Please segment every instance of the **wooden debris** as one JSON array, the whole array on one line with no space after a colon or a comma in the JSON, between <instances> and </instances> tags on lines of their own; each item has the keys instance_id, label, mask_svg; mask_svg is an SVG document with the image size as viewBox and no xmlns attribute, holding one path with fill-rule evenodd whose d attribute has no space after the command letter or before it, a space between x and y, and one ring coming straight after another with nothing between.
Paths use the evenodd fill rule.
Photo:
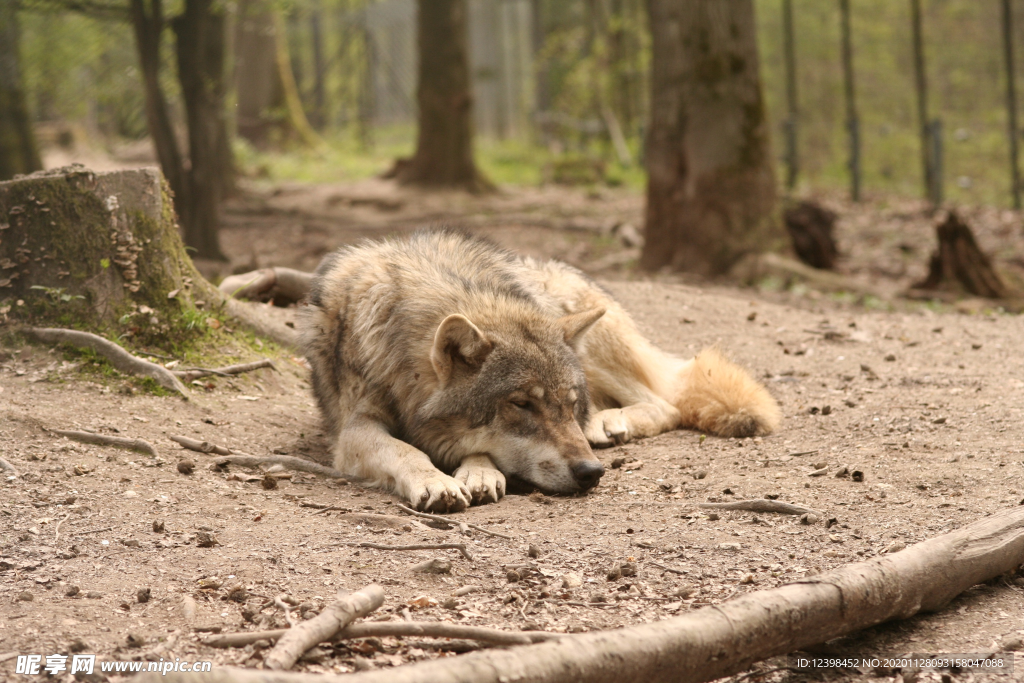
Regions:
<instances>
[{"instance_id":1,"label":"wooden debris","mask_svg":"<svg viewBox=\"0 0 1024 683\"><path fill-rule=\"evenodd\" d=\"M802 201L784 210L783 216L786 228L791 238L794 250L802 262L815 268L829 270L833 269L838 252L834 236L834 226L838 215L814 202Z\"/></svg>"},{"instance_id":2,"label":"wooden debris","mask_svg":"<svg viewBox=\"0 0 1024 683\"><path fill-rule=\"evenodd\" d=\"M992 266L991 261L980 249L969 226L953 211L949 211L943 221L936 226L938 249L931 257L927 278L913 287L920 290L938 290L962 292L985 298L1006 298L1010 292Z\"/></svg>"},{"instance_id":3,"label":"wooden debris","mask_svg":"<svg viewBox=\"0 0 1024 683\"><path fill-rule=\"evenodd\" d=\"M277 303L284 305L297 302L305 298L309 291L313 273L299 271L282 267L272 267L226 277L217 288L225 295L233 298L263 301L273 300Z\"/></svg>"},{"instance_id":4,"label":"wooden debris","mask_svg":"<svg viewBox=\"0 0 1024 683\"><path fill-rule=\"evenodd\" d=\"M180 378L184 382L189 382L198 378L210 375L225 376L232 376L253 371L264 368L271 368L276 369L273 363L270 359L264 359L256 361L213 369L197 368L175 371L173 374Z\"/></svg>"},{"instance_id":5,"label":"wooden debris","mask_svg":"<svg viewBox=\"0 0 1024 683\"><path fill-rule=\"evenodd\" d=\"M347 475L335 469L299 457L282 455L260 456L255 456L243 454L234 454L216 458L213 463L219 467L231 465L254 468L264 465L270 465L279 464L290 469L319 475L341 480L347 479Z\"/></svg>"},{"instance_id":6,"label":"wooden debris","mask_svg":"<svg viewBox=\"0 0 1024 683\"><path fill-rule=\"evenodd\" d=\"M523 645L560 639L566 636L562 634L539 631L512 632L489 628L453 624L441 622L418 622L397 621L393 622L363 622L350 625L333 636L334 641L358 638L379 637L405 637L414 636L438 638L462 638L495 645ZM277 641L288 629L225 634L203 639L205 645L218 648L243 647L259 640Z\"/></svg>"},{"instance_id":7,"label":"wooden debris","mask_svg":"<svg viewBox=\"0 0 1024 683\"><path fill-rule=\"evenodd\" d=\"M457 549L468 561L473 561L473 556L467 549L465 544L456 543L423 544L401 545L394 546L367 542L345 544L353 546L385 550L405 551L420 550L451 549Z\"/></svg>"},{"instance_id":8,"label":"wooden debris","mask_svg":"<svg viewBox=\"0 0 1024 683\"><path fill-rule=\"evenodd\" d=\"M384 600L384 591L380 586L372 584L364 588L340 597L334 602L326 606L322 612L312 619L300 623L285 632L264 659L265 668L278 671L290 669L305 652L319 643L330 639L356 619L370 613L382 605Z\"/></svg>"},{"instance_id":9,"label":"wooden debris","mask_svg":"<svg viewBox=\"0 0 1024 683\"><path fill-rule=\"evenodd\" d=\"M417 511L396 502L396 506L408 514L448 524L455 524L456 522L450 517L421 512ZM465 523L468 527L486 534L508 540L515 540L514 537L494 531L478 525L470 523Z\"/></svg>"},{"instance_id":10,"label":"wooden debris","mask_svg":"<svg viewBox=\"0 0 1024 683\"><path fill-rule=\"evenodd\" d=\"M795 515L814 514L822 514L814 510L803 506L765 499L753 499L718 503L701 503L699 507L708 509L739 510L766 513L775 513Z\"/></svg>"},{"instance_id":11,"label":"wooden debris","mask_svg":"<svg viewBox=\"0 0 1024 683\"><path fill-rule=\"evenodd\" d=\"M232 450L206 441L201 441L182 436L168 435L168 438L178 443L187 449L203 453L215 453L219 455L232 455Z\"/></svg>"},{"instance_id":12,"label":"wooden debris","mask_svg":"<svg viewBox=\"0 0 1024 683\"><path fill-rule=\"evenodd\" d=\"M59 344L61 343L91 349L106 359L116 369L124 374L138 375L151 378L160 386L178 393L187 399L188 395L184 385L173 373L162 366L134 356L117 344L92 333L56 328L35 328L29 327L22 330L27 336L46 343Z\"/></svg>"},{"instance_id":13,"label":"wooden debris","mask_svg":"<svg viewBox=\"0 0 1024 683\"><path fill-rule=\"evenodd\" d=\"M136 451L156 457L157 453L152 444L142 439L135 439L97 434L95 433L71 430L50 430L54 433L78 442L95 445L109 446Z\"/></svg>"},{"instance_id":14,"label":"wooden debris","mask_svg":"<svg viewBox=\"0 0 1024 683\"><path fill-rule=\"evenodd\" d=\"M451 574L452 564L450 560L439 558L433 558L414 565L409 569L416 573L441 574Z\"/></svg>"},{"instance_id":15,"label":"wooden debris","mask_svg":"<svg viewBox=\"0 0 1024 683\"><path fill-rule=\"evenodd\" d=\"M0 457L0 471L9 472L12 476L16 477L20 476L16 468L10 463L6 460Z\"/></svg>"}]
</instances>

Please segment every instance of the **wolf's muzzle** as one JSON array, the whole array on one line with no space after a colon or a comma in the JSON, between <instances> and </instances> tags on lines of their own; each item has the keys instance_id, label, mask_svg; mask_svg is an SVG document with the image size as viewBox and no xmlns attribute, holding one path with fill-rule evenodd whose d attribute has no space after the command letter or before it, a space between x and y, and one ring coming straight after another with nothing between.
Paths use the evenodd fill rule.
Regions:
<instances>
[{"instance_id":1,"label":"wolf's muzzle","mask_svg":"<svg viewBox=\"0 0 1024 683\"><path fill-rule=\"evenodd\" d=\"M595 487L606 470L599 462L587 460L583 460L577 462L570 467L574 478L582 490L587 490Z\"/></svg>"}]
</instances>

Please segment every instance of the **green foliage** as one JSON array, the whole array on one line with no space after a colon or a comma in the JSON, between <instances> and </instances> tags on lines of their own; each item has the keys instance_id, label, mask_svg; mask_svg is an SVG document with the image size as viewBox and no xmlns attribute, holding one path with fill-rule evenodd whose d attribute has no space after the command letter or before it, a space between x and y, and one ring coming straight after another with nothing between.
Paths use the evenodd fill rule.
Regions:
<instances>
[{"instance_id":1,"label":"green foliage","mask_svg":"<svg viewBox=\"0 0 1024 683\"><path fill-rule=\"evenodd\" d=\"M74 300L83 300L86 298L81 295L73 295L65 293L65 288L55 288L36 285L29 287L34 290L43 290L50 299L52 303L57 304L70 302Z\"/></svg>"}]
</instances>

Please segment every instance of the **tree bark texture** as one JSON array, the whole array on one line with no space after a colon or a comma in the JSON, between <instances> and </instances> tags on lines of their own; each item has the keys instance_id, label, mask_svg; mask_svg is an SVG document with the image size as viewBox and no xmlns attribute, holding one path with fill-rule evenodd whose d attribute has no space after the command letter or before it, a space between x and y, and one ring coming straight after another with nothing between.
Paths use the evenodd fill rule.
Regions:
<instances>
[{"instance_id":1,"label":"tree bark texture","mask_svg":"<svg viewBox=\"0 0 1024 683\"><path fill-rule=\"evenodd\" d=\"M396 178L402 183L432 186L463 187L476 192L490 187L475 166L472 149L472 101L468 57L466 0L418 0L419 75L417 98L419 109L419 124L416 152L412 159L396 166Z\"/></svg>"},{"instance_id":2,"label":"tree bark texture","mask_svg":"<svg viewBox=\"0 0 1024 683\"><path fill-rule=\"evenodd\" d=\"M41 162L26 102L20 60L20 26L17 13L17 2L0 2L0 180L8 179L17 174L27 174L42 168Z\"/></svg>"},{"instance_id":3,"label":"tree bark texture","mask_svg":"<svg viewBox=\"0 0 1024 683\"><path fill-rule=\"evenodd\" d=\"M136 683L418 683L557 683L642 681L646 683L700 683L744 671L757 661L803 648L883 622L941 609L960 593L974 585L1016 569L1024 562L1024 507L1018 506L995 514L953 532L917 544L902 551L861 562L777 588L754 592L718 605L654 623L566 637L551 642L435 660L386 670L332 676L221 668L207 674L144 674L132 680Z\"/></svg>"},{"instance_id":4,"label":"tree bark texture","mask_svg":"<svg viewBox=\"0 0 1024 683\"><path fill-rule=\"evenodd\" d=\"M277 70L275 25L272 10L265 0L242 0L239 5L238 22L236 30L235 73L237 97L237 129L240 136L260 147L264 146L274 125L274 111L284 106L284 93Z\"/></svg>"},{"instance_id":5,"label":"tree bark texture","mask_svg":"<svg viewBox=\"0 0 1024 683\"><path fill-rule=\"evenodd\" d=\"M174 18L172 24L177 40L178 69L189 129L189 179L190 219L185 225L184 237L187 245L195 249L194 257L226 261L219 244L219 222L218 209L233 165L228 144L224 99L225 93L225 16L216 6L214 0L186 0L183 13Z\"/></svg>"},{"instance_id":6,"label":"tree bark texture","mask_svg":"<svg viewBox=\"0 0 1024 683\"><path fill-rule=\"evenodd\" d=\"M1008 289L993 267L989 258L980 250L970 228L954 211L950 211L944 220L936 226L938 244L937 249L930 259L929 272L925 280L914 286L919 289L951 291L955 293L964 293L987 298L1006 298L1009 294Z\"/></svg>"},{"instance_id":7,"label":"tree bark texture","mask_svg":"<svg viewBox=\"0 0 1024 683\"><path fill-rule=\"evenodd\" d=\"M189 225L191 215L189 197L189 182L170 118L166 101L159 80L161 59L160 54L161 38L164 26L162 0L131 0L130 11L143 80L147 126L155 148L156 154L164 175L173 193L175 210L182 225Z\"/></svg>"},{"instance_id":8,"label":"tree bark texture","mask_svg":"<svg viewBox=\"0 0 1024 683\"><path fill-rule=\"evenodd\" d=\"M651 109L646 158L649 177L646 214L646 240L640 263L648 271L665 267L708 275L722 274L747 253L771 250L785 241L781 228L774 215L776 188L760 81L752 0L647 0L652 37Z\"/></svg>"}]
</instances>

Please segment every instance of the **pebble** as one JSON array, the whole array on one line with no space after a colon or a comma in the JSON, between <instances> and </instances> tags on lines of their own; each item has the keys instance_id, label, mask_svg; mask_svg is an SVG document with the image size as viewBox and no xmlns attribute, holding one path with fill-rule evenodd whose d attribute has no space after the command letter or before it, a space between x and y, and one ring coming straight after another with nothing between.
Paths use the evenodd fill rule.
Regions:
<instances>
[{"instance_id":1,"label":"pebble","mask_svg":"<svg viewBox=\"0 0 1024 683\"><path fill-rule=\"evenodd\" d=\"M576 573L568 573L562 576L562 587L570 589L582 586L582 580Z\"/></svg>"},{"instance_id":2,"label":"pebble","mask_svg":"<svg viewBox=\"0 0 1024 683\"><path fill-rule=\"evenodd\" d=\"M140 603L146 603L150 601L151 595L151 588L147 587L144 587L137 590L137 601Z\"/></svg>"},{"instance_id":3,"label":"pebble","mask_svg":"<svg viewBox=\"0 0 1024 683\"><path fill-rule=\"evenodd\" d=\"M182 460L177 463L177 471L182 474L187 475L191 475L194 471L195 467L195 463L190 460Z\"/></svg>"},{"instance_id":4,"label":"pebble","mask_svg":"<svg viewBox=\"0 0 1024 683\"><path fill-rule=\"evenodd\" d=\"M207 531L197 531L195 537L197 547L206 548L213 547L219 543L214 535Z\"/></svg>"},{"instance_id":5,"label":"pebble","mask_svg":"<svg viewBox=\"0 0 1024 683\"><path fill-rule=\"evenodd\" d=\"M156 533L163 533L165 529L165 522L162 520L154 520L152 524L152 530Z\"/></svg>"},{"instance_id":6,"label":"pebble","mask_svg":"<svg viewBox=\"0 0 1024 683\"><path fill-rule=\"evenodd\" d=\"M433 558L412 566L411 570L416 573L437 574L450 574L452 569L452 564L450 560L439 558Z\"/></svg>"}]
</instances>

